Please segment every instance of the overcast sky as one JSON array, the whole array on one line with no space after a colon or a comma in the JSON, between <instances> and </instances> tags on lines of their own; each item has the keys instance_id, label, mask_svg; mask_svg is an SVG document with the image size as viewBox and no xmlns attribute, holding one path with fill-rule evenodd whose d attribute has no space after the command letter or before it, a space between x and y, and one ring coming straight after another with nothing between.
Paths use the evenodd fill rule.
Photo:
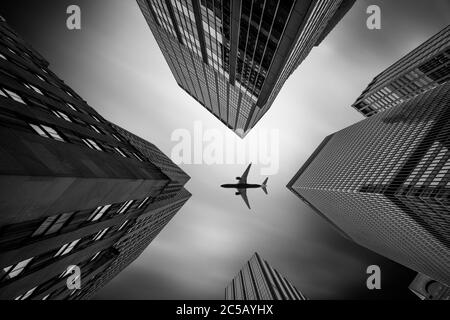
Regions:
<instances>
[{"instance_id":1,"label":"overcast sky","mask_svg":"<svg viewBox=\"0 0 450 320\"><path fill-rule=\"evenodd\" d=\"M279 130L279 172L269 177L268 197L260 190L250 190L248 194L252 208L250 212L233 190L220 189L220 184L231 182L245 170L246 164L229 165L181 164L182 168L192 177L186 188L194 195L155 240L137 260L99 292L97 299L223 299L225 286L256 250L310 299L391 298L415 298L406 288L414 276L413 272L344 239L284 187L326 135L363 119L350 106L375 75L447 25L450 20L450 3L446 1L359 1L321 44L315 48L290 78L265 116L243 141L233 135L236 144L247 147L253 136L268 130ZM176 142L171 141L171 134L178 129L186 129L192 132L196 121L200 121L204 129L217 129L225 135L230 130L178 87L135 1L130 0L50 1L1 0L0 12L10 24L50 62L50 68L105 118L152 142L169 155ZM382 291L366 290L366 267L373 264L380 265L382 274ZM82 30L70 31L66 28L66 9L69 4L79 4L82 14ZM366 7L371 4L380 5L382 12L382 29L373 31L366 29ZM260 183L264 178L260 173L263 166L255 164L249 176L249 182Z\"/></svg>"}]
</instances>

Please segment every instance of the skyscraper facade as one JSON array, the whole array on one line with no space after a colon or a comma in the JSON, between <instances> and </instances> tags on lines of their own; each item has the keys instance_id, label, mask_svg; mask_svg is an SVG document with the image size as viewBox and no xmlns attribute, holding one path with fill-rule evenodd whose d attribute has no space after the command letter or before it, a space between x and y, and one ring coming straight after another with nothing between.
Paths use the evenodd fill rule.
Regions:
<instances>
[{"instance_id":1,"label":"skyscraper facade","mask_svg":"<svg viewBox=\"0 0 450 320\"><path fill-rule=\"evenodd\" d=\"M182 188L176 195L166 199L159 197L148 206L144 212L138 216L124 235L115 243L114 248L117 253L117 258L113 260L109 266L101 273L96 273L89 277L86 285L82 286L76 297L78 299L89 299L95 296L96 293L111 280L132 262L137 259L153 240L163 229L169 223L172 218L188 200L191 195L186 189Z\"/></svg>"},{"instance_id":2,"label":"skyscraper facade","mask_svg":"<svg viewBox=\"0 0 450 320\"><path fill-rule=\"evenodd\" d=\"M441 283L436 281L429 277L419 272L409 286L409 289L422 300L450 300L450 287L447 286Z\"/></svg>"},{"instance_id":3,"label":"skyscraper facade","mask_svg":"<svg viewBox=\"0 0 450 320\"><path fill-rule=\"evenodd\" d=\"M447 82L418 96L333 134L327 137L287 185L291 191L349 238L366 247L414 270L426 274L444 284L450 285L450 191L450 83Z\"/></svg>"},{"instance_id":4,"label":"skyscraper facade","mask_svg":"<svg viewBox=\"0 0 450 320\"><path fill-rule=\"evenodd\" d=\"M252 1L230 0L137 0L143 14L179 86L183 89L228 127L243 138L268 110L287 79L306 57L314 46L318 45L353 5L354 0L256 0Z\"/></svg>"},{"instance_id":5,"label":"skyscraper facade","mask_svg":"<svg viewBox=\"0 0 450 320\"><path fill-rule=\"evenodd\" d=\"M275 269L260 257L259 253L255 253L239 272L231 282L225 289L225 299L228 300L306 300L304 295Z\"/></svg>"},{"instance_id":6,"label":"skyscraper facade","mask_svg":"<svg viewBox=\"0 0 450 320\"><path fill-rule=\"evenodd\" d=\"M189 177L167 159L155 146L108 122L50 70L48 62L1 19L0 24L0 263L0 299L76 299L92 296L97 290L136 258L188 199L190 195L183 187ZM67 281L79 267L80 289L67 286Z\"/></svg>"},{"instance_id":7,"label":"skyscraper facade","mask_svg":"<svg viewBox=\"0 0 450 320\"><path fill-rule=\"evenodd\" d=\"M403 102L415 96L439 85L450 79L450 24L395 63L374 78L352 106L367 118Z\"/></svg>"}]
</instances>

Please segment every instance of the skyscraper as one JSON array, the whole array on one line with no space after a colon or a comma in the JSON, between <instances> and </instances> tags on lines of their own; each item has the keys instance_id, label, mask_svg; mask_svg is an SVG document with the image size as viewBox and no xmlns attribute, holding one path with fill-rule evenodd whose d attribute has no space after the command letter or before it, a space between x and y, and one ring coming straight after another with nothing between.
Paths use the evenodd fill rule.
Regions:
<instances>
[{"instance_id":1,"label":"skyscraper","mask_svg":"<svg viewBox=\"0 0 450 320\"><path fill-rule=\"evenodd\" d=\"M414 270L426 274L444 284L450 284L450 92L450 83L447 82L418 96L333 134L327 137L287 185L291 191L349 238L355 242Z\"/></svg>"},{"instance_id":2,"label":"skyscraper","mask_svg":"<svg viewBox=\"0 0 450 320\"><path fill-rule=\"evenodd\" d=\"M445 82L450 79L450 24L442 30L396 62L374 78L352 106L367 118L396 105Z\"/></svg>"},{"instance_id":3,"label":"skyscraper","mask_svg":"<svg viewBox=\"0 0 450 320\"><path fill-rule=\"evenodd\" d=\"M166 157L155 146L108 122L50 70L48 62L19 37L4 21L0 20L0 256L0 299L69 299L88 298L137 257L190 197L184 186L189 177ZM81 289L68 290L67 281L76 267L80 268Z\"/></svg>"},{"instance_id":4,"label":"skyscraper","mask_svg":"<svg viewBox=\"0 0 450 320\"><path fill-rule=\"evenodd\" d=\"M183 188L174 196L167 199L163 199L159 197L152 203L147 208L144 212L138 216L135 221L124 235L115 243L114 248L117 253L117 258L113 260L109 266L101 273L94 273L88 280L87 284L81 288L81 291L77 294L77 298L84 299L92 298L98 291L139 256L170 221L171 219L187 201L191 195L187 190Z\"/></svg>"},{"instance_id":5,"label":"skyscraper","mask_svg":"<svg viewBox=\"0 0 450 320\"><path fill-rule=\"evenodd\" d=\"M268 264L267 261L263 260L258 253L255 253L226 288L225 291L225 299L228 300L306 300L304 295L275 269Z\"/></svg>"},{"instance_id":6,"label":"skyscraper","mask_svg":"<svg viewBox=\"0 0 450 320\"><path fill-rule=\"evenodd\" d=\"M306 57L314 46L318 45L352 6L355 0L257 0L251 1L227 0L137 0L143 14L179 86L183 89L227 126L243 138L248 133L269 109L284 83Z\"/></svg>"},{"instance_id":7,"label":"skyscraper","mask_svg":"<svg viewBox=\"0 0 450 320\"><path fill-rule=\"evenodd\" d=\"M446 286L443 284L438 282L423 274L419 273L417 275L411 283L409 289L422 300L450 300L450 287Z\"/></svg>"}]
</instances>

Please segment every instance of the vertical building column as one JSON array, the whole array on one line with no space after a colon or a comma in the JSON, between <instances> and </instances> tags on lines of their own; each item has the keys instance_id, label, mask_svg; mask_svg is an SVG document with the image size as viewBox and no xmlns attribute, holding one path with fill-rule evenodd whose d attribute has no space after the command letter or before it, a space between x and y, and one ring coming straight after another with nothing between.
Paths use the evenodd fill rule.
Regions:
<instances>
[{"instance_id":1,"label":"vertical building column","mask_svg":"<svg viewBox=\"0 0 450 320\"><path fill-rule=\"evenodd\" d=\"M155 22L158 26L159 27L161 27L161 24L160 24L155 11L152 4L151 5L150 0L146 0L147 7L148 7L151 14Z\"/></svg>"},{"instance_id":2,"label":"vertical building column","mask_svg":"<svg viewBox=\"0 0 450 320\"><path fill-rule=\"evenodd\" d=\"M232 0L231 7L231 18L230 25L231 29L230 62L229 61L230 67L230 84L234 85L235 81L236 74L237 60L237 55L239 39L240 20L241 12L241 0Z\"/></svg>"},{"instance_id":3,"label":"vertical building column","mask_svg":"<svg viewBox=\"0 0 450 320\"><path fill-rule=\"evenodd\" d=\"M178 41L182 44L183 44L183 40L182 35L179 29L179 28L175 15L173 7L170 1L171 0L165 0L166 5L168 9L169 15L175 30L177 37Z\"/></svg>"},{"instance_id":4,"label":"vertical building column","mask_svg":"<svg viewBox=\"0 0 450 320\"><path fill-rule=\"evenodd\" d=\"M271 277L268 269L265 263L259 255L258 253L255 253L256 258L261 269L263 273L263 275L268 286L273 300L280 300L280 297L275 290L274 287L275 286Z\"/></svg>"},{"instance_id":5,"label":"vertical building column","mask_svg":"<svg viewBox=\"0 0 450 320\"><path fill-rule=\"evenodd\" d=\"M193 9L194 13L197 30L199 40L202 54L203 62L208 65L208 58L206 46L205 37L203 26L201 9L200 7L199 0L192 0Z\"/></svg>"},{"instance_id":6,"label":"vertical building column","mask_svg":"<svg viewBox=\"0 0 450 320\"><path fill-rule=\"evenodd\" d=\"M269 69L265 80L262 86L261 91L256 104L259 107L265 106L279 77L286 65L293 49L303 31L304 26L308 20L312 10L316 4L317 0L302 0L304 1L297 0L295 3L291 11L287 24L286 24L279 44Z\"/></svg>"}]
</instances>

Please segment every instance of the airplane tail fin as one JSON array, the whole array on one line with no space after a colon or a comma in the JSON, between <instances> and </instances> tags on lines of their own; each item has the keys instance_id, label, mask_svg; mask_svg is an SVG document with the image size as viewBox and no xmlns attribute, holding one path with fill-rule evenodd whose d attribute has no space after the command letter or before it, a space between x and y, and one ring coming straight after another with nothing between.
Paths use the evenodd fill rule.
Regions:
<instances>
[{"instance_id":1,"label":"airplane tail fin","mask_svg":"<svg viewBox=\"0 0 450 320\"><path fill-rule=\"evenodd\" d=\"M268 178L266 178L262 184L261 187L266 194L268 194L267 190L267 186Z\"/></svg>"}]
</instances>

